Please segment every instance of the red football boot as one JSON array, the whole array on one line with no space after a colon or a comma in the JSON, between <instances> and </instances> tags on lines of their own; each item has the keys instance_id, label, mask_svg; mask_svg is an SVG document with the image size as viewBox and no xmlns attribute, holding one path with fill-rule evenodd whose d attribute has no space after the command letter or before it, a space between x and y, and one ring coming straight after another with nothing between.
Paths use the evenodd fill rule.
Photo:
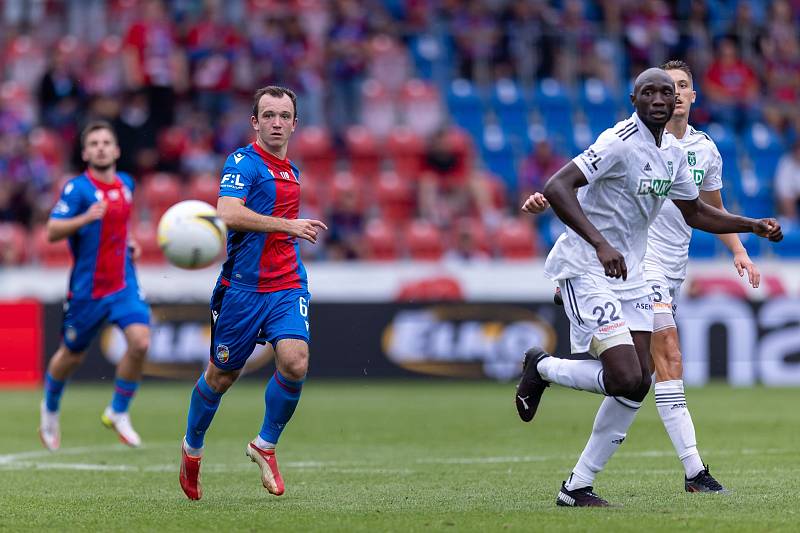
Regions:
<instances>
[{"instance_id":1,"label":"red football boot","mask_svg":"<svg viewBox=\"0 0 800 533\"><path fill-rule=\"evenodd\" d=\"M272 494L278 496L284 494L284 483L278 467L274 449L263 450L255 445L254 440L248 444L246 451L246 455L260 467L262 483L266 490Z\"/></svg>"},{"instance_id":2,"label":"red football boot","mask_svg":"<svg viewBox=\"0 0 800 533\"><path fill-rule=\"evenodd\" d=\"M202 489L200 483L200 473L201 457L197 456L191 456L187 454L183 444L181 445L181 465L179 479L181 487L188 498L192 500L199 500L202 496Z\"/></svg>"}]
</instances>

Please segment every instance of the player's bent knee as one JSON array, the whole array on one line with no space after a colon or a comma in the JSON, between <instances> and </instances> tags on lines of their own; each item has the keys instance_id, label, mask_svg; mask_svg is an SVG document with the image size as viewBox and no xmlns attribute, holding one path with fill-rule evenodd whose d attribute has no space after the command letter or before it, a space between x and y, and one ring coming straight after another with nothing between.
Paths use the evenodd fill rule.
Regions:
<instances>
[{"instance_id":1,"label":"player's bent knee","mask_svg":"<svg viewBox=\"0 0 800 533\"><path fill-rule=\"evenodd\" d=\"M626 397L636 395L641 386L643 377L638 368L636 369L627 369L623 371L611 373L606 372L604 377L606 393L613 396L621 396Z\"/></svg>"},{"instance_id":2,"label":"player's bent knee","mask_svg":"<svg viewBox=\"0 0 800 533\"><path fill-rule=\"evenodd\" d=\"M218 368L211 364L207 369L205 375L205 380L212 390L218 393L224 393L235 383L241 371L226 371Z\"/></svg>"}]
</instances>

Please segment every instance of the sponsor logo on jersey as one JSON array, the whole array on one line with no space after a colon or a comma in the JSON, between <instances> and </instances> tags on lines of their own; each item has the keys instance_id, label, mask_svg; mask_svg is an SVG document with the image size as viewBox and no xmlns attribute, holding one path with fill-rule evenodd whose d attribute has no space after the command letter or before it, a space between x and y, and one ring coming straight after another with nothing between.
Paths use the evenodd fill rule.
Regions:
<instances>
[{"instance_id":1,"label":"sponsor logo on jersey","mask_svg":"<svg viewBox=\"0 0 800 533\"><path fill-rule=\"evenodd\" d=\"M687 154L687 161L690 166L694 166L696 163L696 153L693 151L688 151Z\"/></svg>"},{"instance_id":2,"label":"sponsor logo on jersey","mask_svg":"<svg viewBox=\"0 0 800 533\"><path fill-rule=\"evenodd\" d=\"M242 188L245 186L241 181L241 174L226 173L222 176L221 183L221 187L229 187Z\"/></svg>"},{"instance_id":3,"label":"sponsor logo on jersey","mask_svg":"<svg viewBox=\"0 0 800 533\"><path fill-rule=\"evenodd\" d=\"M672 180L668 179L646 178L640 178L637 194L640 195L652 195L658 197L666 197L668 194L672 186Z\"/></svg>"},{"instance_id":4,"label":"sponsor logo on jersey","mask_svg":"<svg viewBox=\"0 0 800 533\"><path fill-rule=\"evenodd\" d=\"M692 176L693 180L697 186L700 186L704 179L704 174L705 170L703 169L692 169Z\"/></svg>"},{"instance_id":5,"label":"sponsor logo on jersey","mask_svg":"<svg viewBox=\"0 0 800 533\"><path fill-rule=\"evenodd\" d=\"M236 153L237 154L233 154L233 157L236 165L237 164L242 160L244 156L242 154Z\"/></svg>"},{"instance_id":6,"label":"sponsor logo on jersey","mask_svg":"<svg viewBox=\"0 0 800 533\"><path fill-rule=\"evenodd\" d=\"M226 363L229 359L229 349L226 345L220 344L216 348L216 359L222 363Z\"/></svg>"}]
</instances>

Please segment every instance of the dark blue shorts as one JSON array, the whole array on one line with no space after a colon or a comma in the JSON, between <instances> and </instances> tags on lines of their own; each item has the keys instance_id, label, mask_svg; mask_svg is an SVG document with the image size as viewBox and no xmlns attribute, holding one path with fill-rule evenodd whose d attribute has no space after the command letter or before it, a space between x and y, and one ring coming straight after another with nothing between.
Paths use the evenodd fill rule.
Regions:
<instances>
[{"instance_id":1,"label":"dark blue shorts","mask_svg":"<svg viewBox=\"0 0 800 533\"><path fill-rule=\"evenodd\" d=\"M131 286L112 294L98 299L81 300L71 299L66 301L64 305L64 314L62 326L62 336L64 344L73 352L82 352L88 347L100 328L106 321L116 325L123 330L131 324L139 324L150 325L150 309L147 303L142 299L136 286Z\"/></svg>"},{"instance_id":2,"label":"dark blue shorts","mask_svg":"<svg viewBox=\"0 0 800 533\"><path fill-rule=\"evenodd\" d=\"M304 289L290 289L276 292L264 293L243 290L218 283L213 292L211 301L212 321L211 351L210 359L215 366L223 370L237 370L242 368L254 349L258 339L262 338L275 346L280 339L293 338L310 342L308 309L310 302L310 293Z\"/></svg>"}]
</instances>

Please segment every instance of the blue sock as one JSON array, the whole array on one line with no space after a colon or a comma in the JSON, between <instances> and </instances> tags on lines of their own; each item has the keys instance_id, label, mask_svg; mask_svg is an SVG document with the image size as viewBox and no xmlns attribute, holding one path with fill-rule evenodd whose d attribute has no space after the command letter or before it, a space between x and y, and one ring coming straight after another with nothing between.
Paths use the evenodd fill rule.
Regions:
<instances>
[{"instance_id":1,"label":"blue sock","mask_svg":"<svg viewBox=\"0 0 800 533\"><path fill-rule=\"evenodd\" d=\"M276 371L268 383L265 392L266 411L262 427L259 435L263 440L276 444L285 426L292 416L299 401L304 381L290 381Z\"/></svg>"},{"instance_id":2,"label":"blue sock","mask_svg":"<svg viewBox=\"0 0 800 533\"><path fill-rule=\"evenodd\" d=\"M138 387L139 383L135 381L129 381L119 378L115 378L115 387L111 405L113 411L117 413L123 413L128 411L130 402L135 394Z\"/></svg>"},{"instance_id":3,"label":"blue sock","mask_svg":"<svg viewBox=\"0 0 800 533\"><path fill-rule=\"evenodd\" d=\"M201 375L196 384L192 393L188 416L187 429L185 437L188 445L193 448L202 448L203 446L205 433L210 425L220 403L223 393L218 393L212 390L206 381L204 375Z\"/></svg>"},{"instance_id":4,"label":"blue sock","mask_svg":"<svg viewBox=\"0 0 800 533\"><path fill-rule=\"evenodd\" d=\"M44 393L44 397L47 410L51 412L58 412L60 408L60 402L64 387L65 387L66 381L59 381L53 378L49 372L46 372L45 376Z\"/></svg>"}]
</instances>

